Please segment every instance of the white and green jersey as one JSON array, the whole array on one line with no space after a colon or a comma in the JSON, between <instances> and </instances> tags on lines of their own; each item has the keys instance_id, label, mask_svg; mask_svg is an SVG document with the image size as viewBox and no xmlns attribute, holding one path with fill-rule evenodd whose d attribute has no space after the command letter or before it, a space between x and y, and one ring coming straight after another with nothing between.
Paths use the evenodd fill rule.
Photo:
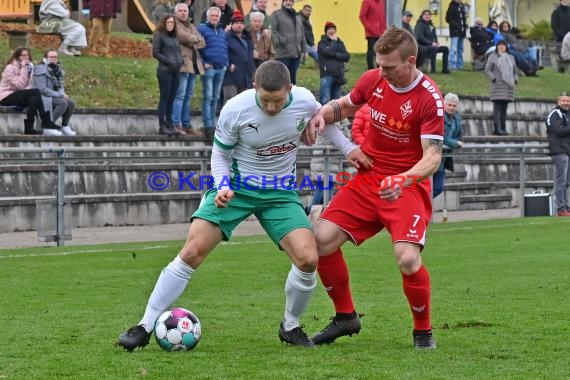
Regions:
<instances>
[{"instance_id":1,"label":"white and green jersey","mask_svg":"<svg viewBox=\"0 0 570 380\"><path fill-rule=\"evenodd\" d=\"M309 120L319 109L320 105L310 91L301 87L293 86L288 101L280 113L274 116L267 115L260 106L254 89L246 90L228 101L221 111L216 129L214 143L220 148L227 151L231 150L230 177L232 185L243 183L262 189L287 189L296 180L296 163L297 149L300 144L300 138Z\"/></svg>"}]
</instances>

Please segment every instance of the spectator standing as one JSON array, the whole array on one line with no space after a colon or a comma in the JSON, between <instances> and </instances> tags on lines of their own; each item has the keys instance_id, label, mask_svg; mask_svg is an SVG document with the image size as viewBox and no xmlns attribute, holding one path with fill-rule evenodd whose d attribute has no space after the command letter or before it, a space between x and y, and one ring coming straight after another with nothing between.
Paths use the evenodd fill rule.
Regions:
<instances>
[{"instance_id":1,"label":"spectator standing","mask_svg":"<svg viewBox=\"0 0 570 380\"><path fill-rule=\"evenodd\" d=\"M564 91L558 98L557 105L549 114L546 120L547 132L550 154L552 157L555 173L554 187L556 199L558 216L570 216L570 207L568 203L568 189L570 186L570 126L569 118L570 104L570 95Z\"/></svg>"},{"instance_id":2,"label":"spectator standing","mask_svg":"<svg viewBox=\"0 0 570 380\"><path fill-rule=\"evenodd\" d=\"M341 91L341 86L346 84L345 74L345 63L349 61L350 57L342 40L338 37L337 32L336 25L330 21L325 23L324 32L318 45L318 50L320 74L320 104L327 104L331 99L338 99L342 96Z\"/></svg>"},{"instance_id":3,"label":"spectator standing","mask_svg":"<svg viewBox=\"0 0 570 380\"><path fill-rule=\"evenodd\" d=\"M285 64L289 70L292 84L296 84L296 76L300 63L301 57L305 55L306 49L306 41L301 17L293 10L294 0L282 0L282 7L271 14L272 40L276 53L276 59Z\"/></svg>"},{"instance_id":4,"label":"spectator standing","mask_svg":"<svg viewBox=\"0 0 570 380\"><path fill-rule=\"evenodd\" d=\"M462 136L462 122L460 114L458 113L459 97L453 93L447 93L444 98L444 128L443 149L443 153L452 153L455 149L463 147ZM433 199L444 191L445 175L445 170L454 171L453 164L453 158L445 155L442 160L438 169L433 175Z\"/></svg>"},{"instance_id":5,"label":"spectator standing","mask_svg":"<svg viewBox=\"0 0 570 380\"><path fill-rule=\"evenodd\" d=\"M195 76L199 74L204 74L204 66L198 50L204 48L205 44L204 38L199 34L197 29L192 22L189 9L187 3L180 3L175 6L176 32L176 37L179 43L181 52L183 59L183 64L180 68L179 77L179 82L173 105L172 116L172 122L174 127L180 134L201 135L191 124L191 100L193 95L195 83Z\"/></svg>"},{"instance_id":6,"label":"spectator standing","mask_svg":"<svg viewBox=\"0 0 570 380\"><path fill-rule=\"evenodd\" d=\"M449 26L450 39L449 56L449 69L454 70L463 70L464 68L463 56L464 48L464 41L468 27L467 22L467 14L462 0L452 0L447 10L445 19Z\"/></svg>"},{"instance_id":7,"label":"spectator standing","mask_svg":"<svg viewBox=\"0 0 570 380\"><path fill-rule=\"evenodd\" d=\"M570 11L569 0L560 0L559 4L553 11L551 15L551 27L554 32L555 36L557 42L562 42L564 37L570 30Z\"/></svg>"},{"instance_id":8,"label":"spectator standing","mask_svg":"<svg viewBox=\"0 0 570 380\"><path fill-rule=\"evenodd\" d=\"M426 47L431 63L430 73L436 73L436 55L441 52L443 56L442 60L443 64L442 73L446 74L450 73L448 66L449 49L445 46L440 46L437 39L436 30L431 20L432 14L430 10L424 9L414 28L415 35L418 45Z\"/></svg>"},{"instance_id":9,"label":"spectator standing","mask_svg":"<svg viewBox=\"0 0 570 380\"><path fill-rule=\"evenodd\" d=\"M253 75L255 71L253 44L250 35L245 29L243 14L238 10L236 10L231 20L230 30L226 32L228 48L228 56L229 64L223 82L224 105L230 99L247 89L253 88Z\"/></svg>"},{"instance_id":10,"label":"spectator standing","mask_svg":"<svg viewBox=\"0 0 570 380\"><path fill-rule=\"evenodd\" d=\"M67 6L63 0L42 0L39 10L40 25L38 25L37 30L40 33L57 33L61 34L63 40L58 51L64 55L73 56L81 55L80 49L87 47L86 31L84 26L70 18L70 12Z\"/></svg>"},{"instance_id":11,"label":"spectator standing","mask_svg":"<svg viewBox=\"0 0 570 380\"><path fill-rule=\"evenodd\" d=\"M509 49L505 41L499 41L496 46L496 50L488 56L485 71L490 81L490 98L493 104L494 134L501 136L508 135L506 128L506 118L508 103L514 101L514 89L518 79L518 73L514 57L509 53Z\"/></svg>"},{"instance_id":12,"label":"spectator standing","mask_svg":"<svg viewBox=\"0 0 570 380\"><path fill-rule=\"evenodd\" d=\"M267 12L267 0L254 0L251 9L249 13L245 18L245 24L246 30L250 30L251 14L255 12L259 12L263 14L262 28L267 36L271 39L271 31L270 18Z\"/></svg>"},{"instance_id":13,"label":"spectator standing","mask_svg":"<svg viewBox=\"0 0 570 380\"><path fill-rule=\"evenodd\" d=\"M61 129L62 134L68 136L75 136L76 134L71 127L70 120L75 108L75 104L69 97L64 88L64 72L61 68L58 58L58 54L56 50L48 50L45 53L40 64L35 67L32 81L33 87L37 88L41 93L44 109L52 112L52 119L55 123L59 118L62 118Z\"/></svg>"},{"instance_id":14,"label":"spectator standing","mask_svg":"<svg viewBox=\"0 0 570 380\"><path fill-rule=\"evenodd\" d=\"M306 46L306 54L310 56L318 65L318 54L313 31L312 25L310 22L310 18L312 11L312 6L308 4L305 4L299 13L302 21L305 36Z\"/></svg>"},{"instance_id":15,"label":"spectator standing","mask_svg":"<svg viewBox=\"0 0 570 380\"><path fill-rule=\"evenodd\" d=\"M176 36L176 24L174 15L165 15L161 20L153 36L153 57L158 61L157 74L157 78L159 86L159 102L158 106L159 134L168 136L179 134L172 125L172 112L174 100L178 89L179 81L179 72L180 68L183 64L183 58L180 51L180 46Z\"/></svg>"},{"instance_id":16,"label":"spectator standing","mask_svg":"<svg viewBox=\"0 0 570 380\"><path fill-rule=\"evenodd\" d=\"M163 17L167 15L174 15L174 7L171 0L157 0L154 6L151 14L151 18L154 23L158 25Z\"/></svg>"},{"instance_id":17,"label":"spectator standing","mask_svg":"<svg viewBox=\"0 0 570 380\"><path fill-rule=\"evenodd\" d=\"M386 17L385 0L363 0L361 6L359 14L359 18L364 28L367 42L367 53L366 57L368 69L372 69L377 67L376 62L376 58L374 50L374 46L378 38L383 34L386 29Z\"/></svg>"},{"instance_id":18,"label":"spectator standing","mask_svg":"<svg viewBox=\"0 0 570 380\"><path fill-rule=\"evenodd\" d=\"M220 22L222 11L217 6L213 6L207 9L207 22L200 24L197 31L205 38L205 47L200 50L204 65L205 73L201 75L202 87L202 115L204 128L204 132L208 139L212 141L215 130L215 119L216 107L220 97L223 82L226 70L228 66L228 48L226 34Z\"/></svg>"},{"instance_id":19,"label":"spectator standing","mask_svg":"<svg viewBox=\"0 0 570 380\"><path fill-rule=\"evenodd\" d=\"M370 110L368 104L365 104L357 110L354 117L351 130L352 138L353 142L360 146L364 143L369 131L371 122Z\"/></svg>"},{"instance_id":20,"label":"spectator standing","mask_svg":"<svg viewBox=\"0 0 570 380\"><path fill-rule=\"evenodd\" d=\"M91 26L89 36L89 55L94 56L98 56L111 57L110 50L110 39L111 35L112 19L116 18L117 13L121 13L121 0L83 0L83 9L88 9L91 22Z\"/></svg>"},{"instance_id":21,"label":"spectator standing","mask_svg":"<svg viewBox=\"0 0 570 380\"><path fill-rule=\"evenodd\" d=\"M220 9L221 14L218 23L222 29L227 31L229 28L234 9L231 6L227 4L227 0L213 0L209 7L216 7ZM203 12L201 19L201 23L204 23L208 21L207 13L208 9Z\"/></svg>"},{"instance_id":22,"label":"spectator standing","mask_svg":"<svg viewBox=\"0 0 570 380\"><path fill-rule=\"evenodd\" d=\"M248 14L250 15L245 18L250 20L249 31L252 41L254 50L253 51L253 55L255 66L258 67L265 61L271 59L275 59L275 51L271 39L270 34L267 34L263 28L265 16L262 12L255 11Z\"/></svg>"},{"instance_id":23,"label":"spectator standing","mask_svg":"<svg viewBox=\"0 0 570 380\"><path fill-rule=\"evenodd\" d=\"M12 53L5 65L0 82L0 105L5 106L13 106L21 108L27 108L27 117L24 121L24 134L40 134L40 132L34 129L36 113L39 112L42 122L43 134L53 136L62 136L59 126L53 123L49 114L44 108L40 93L38 89L32 87L32 76L34 68L32 62L31 51L25 47L17 47Z\"/></svg>"},{"instance_id":24,"label":"spectator standing","mask_svg":"<svg viewBox=\"0 0 570 380\"><path fill-rule=\"evenodd\" d=\"M412 12L405 10L402 14L402 28L409 32L415 39L415 34L413 29L411 26L410 22L413 16ZM418 45L418 54L416 62L416 66L419 68L422 68L425 62L426 57L428 52L426 47Z\"/></svg>"}]
</instances>

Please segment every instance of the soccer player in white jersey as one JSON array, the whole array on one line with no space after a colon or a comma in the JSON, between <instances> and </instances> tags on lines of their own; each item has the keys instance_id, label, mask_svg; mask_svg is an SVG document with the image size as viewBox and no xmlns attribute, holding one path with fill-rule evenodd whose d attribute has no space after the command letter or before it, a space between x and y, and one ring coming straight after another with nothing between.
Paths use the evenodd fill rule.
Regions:
<instances>
[{"instance_id":1,"label":"soccer player in white jersey","mask_svg":"<svg viewBox=\"0 0 570 380\"><path fill-rule=\"evenodd\" d=\"M379 68L370 70L363 74L348 95L324 105L311 121L306 135L309 145L313 140L311 129L324 127L325 122L335 122L353 113L366 103L369 107L371 124L367 137L361 146L363 152L375 161L370 171L361 170L333 199L315 226L315 234L320 256L318 264L319 275L334 305L336 313L329 324L312 338L315 344L328 344L343 336L357 334L362 326L353 302L349 284L349 272L340 247L347 241L359 245L385 228L391 235L396 260L402 277L403 289L412 313L414 347L421 349L435 349L436 343L432 336L430 297L431 289L429 274L419 254L425 246L427 229L432 214L430 177L438 168L441 162L444 127L444 108L442 95L434 81L416 68L417 44L413 36L404 29L391 27L377 41L374 48Z\"/></svg>"},{"instance_id":2,"label":"soccer player in white jersey","mask_svg":"<svg viewBox=\"0 0 570 380\"><path fill-rule=\"evenodd\" d=\"M222 109L216 130L211 160L212 172L216 186L205 194L198 210L193 214L186 242L176 257L163 270L148 301L144 315L139 323L121 334L118 344L129 351L148 345L156 320L184 291L193 273L220 241L230 239L232 232L240 222L254 214L273 242L290 257L292 264L285 283L286 300L284 316L277 333L282 342L311 348L314 344L301 328L299 319L307 307L315 287L318 256L315 239L292 180L295 176L295 164L298 146L307 123L320 107L312 94L304 88L292 86L287 66L277 61L266 61L256 70L254 89L245 91L230 100ZM324 128L323 136L344 153L351 165L369 167L372 162L333 125Z\"/></svg>"}]
</instances>

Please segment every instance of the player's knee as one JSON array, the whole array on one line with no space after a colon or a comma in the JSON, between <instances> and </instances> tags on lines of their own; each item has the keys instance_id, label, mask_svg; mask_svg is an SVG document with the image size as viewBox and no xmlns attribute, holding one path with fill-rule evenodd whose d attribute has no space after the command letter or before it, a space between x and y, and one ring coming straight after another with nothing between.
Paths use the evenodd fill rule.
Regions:
<instances>
[{"instance_id":1,"label":"player's knee","mask_svg":"<svg viewBox=\"0 0 570 380\"><path fill-rule=\"evenodd\" d=\"M310 273L315 271L317 267L318 261L318 256L316 253L311 255L306 255L302 257L297 258L294 263L295 266L300 270L304 272Z\"/></svg>"},{"instance_id":2,"label":"player's knee","mask_svg":"<svg viewBox=\"0 0 570 380\"><path fill-rule=\"evenodd\" d=\"M396 249L396 257L400 271L405 274L411 274L417 272L422 264L419 249L410 248L406 248Z\"/></svg>"},{"instance_id":3,"label":"player's knee","mask_svg":"<svg viewBox=\"0 0 570 380\"><path fill-rule=\"evenodd\" d=\"M207 255L209 253L205 249L200 247L195 241L189 240L180 251L179 255L182 260L191 267L195 269L200 265Z\"/></svg>"}]
</instances>

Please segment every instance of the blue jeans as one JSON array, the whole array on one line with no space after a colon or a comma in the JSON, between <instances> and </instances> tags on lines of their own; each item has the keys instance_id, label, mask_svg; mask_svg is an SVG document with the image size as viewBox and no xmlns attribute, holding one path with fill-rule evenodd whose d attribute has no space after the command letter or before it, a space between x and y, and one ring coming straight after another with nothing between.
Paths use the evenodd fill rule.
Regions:
<instances>
[{"instance_id":1,"label":"blue jeans","mask_svg":"<svg viewBox=\"0 0 570 380\"><path fill-rule=\"evenodd\" d=\"M444 191L445 173L445 168L441 167L440 167L437 172L434 173L432 177L432 188L433 186L432 194L432 198L435 198Z\"/></svg>"},{"instance_id":2,"label":"blue jeans","mask_svg":"<svg viewBox=\"0 0 570 380\"><path fill-rule=\"evenodd\" d=\"M463 55L464 49L464 38L458 37L450 37L449 58L449 69L457 69L462 70L464 67Z\"/></svg>"},{"instance_id":3,"label":"blue jeans","mask_svg":"<svg viewBox=\"0 0 570 380\"><path fill-rule=\"evenodd\" d=\"M190 117L191 115L190 102L193 95L195 82L195 75L191 73L181 72L179 75L179 84L173 105L172 116L172 123L176 126L180 125L184 128L190 128Z\"/></svg>"},{"instance_id":4,"label":"blue jeans","mask_svg":"<svg viewBox=\"0 0 570 380\"><path fill-rule=\"evenodd\" d=\"M318 52L315 48L307 46L307 52L310 57L314 59L314 61L318 63Z\"/></svg>"},{"instance_id":5,"label":"blue jeans","mask_svg":"<svg viewBox=\"0 0 570 380\"><path fill-rule=\"evenodd\" d=\"M159 70L157 70L157 76L159 87L159 98L158 111L159 125L170 125L172 118L172 109L176 93L178 88L179 74L178 72L174 72Z\"/></svg>"},{"instance_id":6,"label":"blue jeans","mask_svg":"<svg viewBox=\"0 0 570 380\"><path fill-rule=\"evenodd\" d=\"M323 105L327 103L332 99L337 99L341 98L341 86L334 83L334 78L331 76L325 76L320 79L320 103Z\"/></svg>"},{"instance_id":7,"label":"blue jeans","mask_svg":"<svg viewBox=\"0 0 570 380\"><path fill-rule=\"evenodd\" d=\"M298 58L277 58L276 60L281 62L286 65L289 71L292 84L296 84L296 74L300 64L300 57Z\"/></svg>"},{"instance_id":8,"label":"blue jeans","mask_svg":"<svg viewBox=\"0 0 570 380\"><path fill-rule=\"evenodd\" d=\"M220 97L223 80L225 75L226 67L222 67L224 68L218 69L209 68L201 77L203 94L202 105L202 115L204 128L215 128L215 117L216 107Z\"/></svg>"}]
</instances>

